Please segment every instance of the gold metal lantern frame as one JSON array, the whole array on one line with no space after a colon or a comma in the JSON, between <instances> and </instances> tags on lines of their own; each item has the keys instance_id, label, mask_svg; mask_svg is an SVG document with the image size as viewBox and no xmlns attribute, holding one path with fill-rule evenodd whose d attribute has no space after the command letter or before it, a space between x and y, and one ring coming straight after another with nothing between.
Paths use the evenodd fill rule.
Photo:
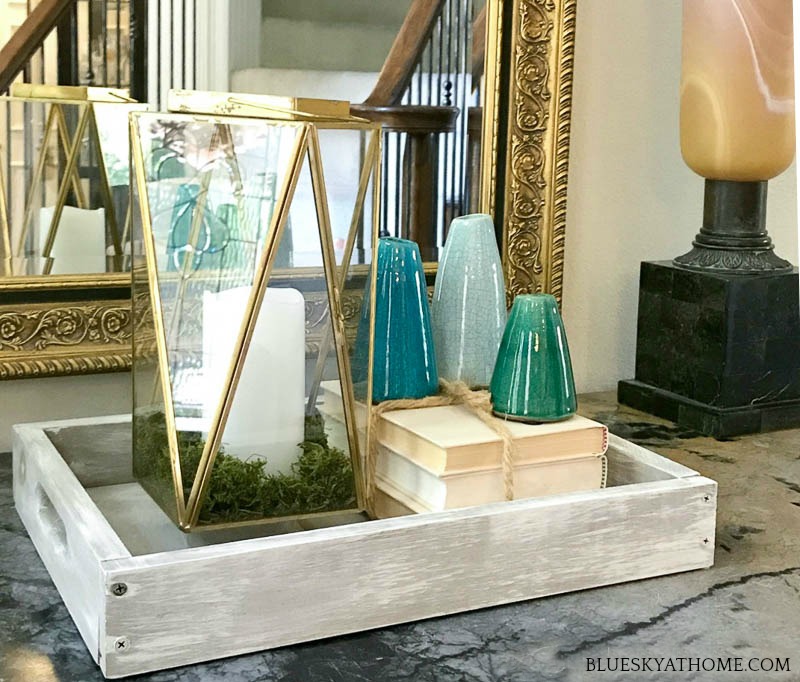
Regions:
<instances>
[{"instance_id":1,"label":"gold metal lantern frame","mask_svg":"<svg viewBox=\"0 0 800 682\"><path fill-rule=\"evenodd\" d=\"M0 163L0 275L28 276L54 273L54 264L60 274L88 274L123 270L128 226L125 209L118 206L112 193L110 140L124 138L128 110L146 107L129 98L126 90L77 86L55 86L20 83L12 86L9 96L0 98L5 104L6 126L34 130L37 139L10 134L7 153L10 163L7 169ZM82 214L76 217L64 216L71 206L77 209L103 209L100 215ZM98 251L100 258L93 258L87 270L87 259L79 256L71 263L69 255L81 254L81 249ZM121 168L115 170L127 186L127 153L117 155ZM100 235L93 234L89 244L82 244L87 235L75 233L72 228L88 229L95 223ZM107 240L111 255L107 260L104 252ZM31 228L41 221L38 236Z\"/></svg>"},{"instance_id":2,"label":"gold metal lantern frame","mask_svg":"<svg viewBox=\"0 0 800 682\"><path fill-rule=\"evenodd\" d=\"M363 451L369 421L367 396L371 395L376 262L380 200L381 126L350 116L348 103L174 90L167 114L132 113L130 117L133 239L143 247L133 264L134 477L184 532L266 523L282 523L285 531L304 519L359 513L364 508ZM291 371L302 352L302 404L304 427L300 458L272 473L270 455L254 450L248 428L258 429L292 405L286 424L295 424L297 400L289 396L299 382ZM351 185L346 232L335 246L328 186L340 178L325 167L320 136L356 135L359 162ZM289 219L303 200L314 210L320 263L291 262L299 257L285 247L299 221ZM326 317L321 338L309 348L305 336L307 315ZM360 305L359 330L345 324L344 306ZM283 305L303 314L299 326L276 313ZM162 134L178 140L167 155L153 141ZM271 165L269 145L261 140L278 140L280 162ZM273 425L275 442L288 427L278 419ZM245 450L231 453L234 429ZM164 208L157 205L164 188L172 193ZM212 248L217 233L225 235L225 247ZM214 351L208 339L223 338ZM258 392L277 389L276 398ZM187 181L189 165L195 175Z\"/></svg>"}]
</instances>

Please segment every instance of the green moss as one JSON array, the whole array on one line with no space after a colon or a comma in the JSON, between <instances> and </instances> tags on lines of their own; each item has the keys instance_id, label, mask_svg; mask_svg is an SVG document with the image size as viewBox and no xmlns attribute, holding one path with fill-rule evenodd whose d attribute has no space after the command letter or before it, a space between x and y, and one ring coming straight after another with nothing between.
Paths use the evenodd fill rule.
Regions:
<instances>
[{"instance_id":1,"label":"green moss","mask_svg":"<svg viewBox=\"0 0 800 682\"><path fill-rule=\"evenodd\" d=\"M349 456L343 450L329 446L321 414L306 418L305 439L299 446L302 452L288 474L266 472L267 458L255 455L245 460L227 454L221 449L214 462L207 494L202 506L199 518L201 524L208 524L326 512L356 508L353 470ZM164 414L137 417L135 423L135 475L161 505L169 504L172 497L172 475ZM178 433L181 469L184 483L184 494L187 498L201 458L204 443L200 433Z\"/></svg>"}]
</instances>

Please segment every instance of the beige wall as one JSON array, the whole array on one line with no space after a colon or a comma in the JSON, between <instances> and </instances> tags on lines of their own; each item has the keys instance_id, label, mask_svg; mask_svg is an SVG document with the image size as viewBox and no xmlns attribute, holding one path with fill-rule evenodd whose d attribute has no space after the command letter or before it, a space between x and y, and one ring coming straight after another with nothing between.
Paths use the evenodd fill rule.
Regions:
<instances>
[{"instance_id":1,"label":"beige wall","mask_svg":"<svg viewBox=\"0 0 800 682\"><path fill-rule=\"evenodd\" d=\"M620 378L633 378L639 262L643 260L668 260L688 250L702 219L703 180L684 165L680 156L678 130L681 3L646 0L581 0L578 10L568 201L564 309L578 392L612 389ZM797 263L797 227L795 167L769 183L768 227L780 255ZM665 339L665 343L680 343L680 339Z\"/></svg>"},{"instance_id":2,"label":"beige wall","mask_svg":"<svg viewBox=\"0 0 800 682\"><path fill-rule=\"evenodd\" d=\"M113 374L0 381L0 452L11 451L11 425L18 423L130 412L130 373L117 373Z\"/></svg>"}]
</instances>

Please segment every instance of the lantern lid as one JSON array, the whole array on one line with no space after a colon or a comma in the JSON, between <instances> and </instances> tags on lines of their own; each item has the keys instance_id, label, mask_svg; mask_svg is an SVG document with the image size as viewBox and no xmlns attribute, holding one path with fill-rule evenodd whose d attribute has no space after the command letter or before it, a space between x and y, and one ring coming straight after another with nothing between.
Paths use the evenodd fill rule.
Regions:
<instances>
[{"instance_id":1,"label":"lantern lid","mask_svg":"<svg viewBox=\"0 0 800 682\"><path fill-rule=\"evenodd\" d=\"M24 83L14 83L10 89L10 96L16 98L47 100L60 100L94 102L136 103L138 101L131 98L127 89L121 88L108 88L88 86L71 86Z\"/></svg>"},{"instance_id":2,"label":"lantern lid","mask_svg":"<svg viewBox=\"0 0 800 682\"><path fill-rule=\"evenodd\" d=\"M241 93L186 90L169 90L166 109L174 112L246 117L292 121L347 121L360 120L350 115L350 103L347 101Z\"/></svg>"}]
</instances>

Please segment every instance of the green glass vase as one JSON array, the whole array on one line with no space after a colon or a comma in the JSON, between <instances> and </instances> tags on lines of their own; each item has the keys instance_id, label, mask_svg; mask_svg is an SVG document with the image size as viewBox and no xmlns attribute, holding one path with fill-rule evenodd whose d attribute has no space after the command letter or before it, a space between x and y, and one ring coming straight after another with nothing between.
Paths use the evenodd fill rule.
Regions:
<instances>
[{"instance_id":1,"label":"green glass vase","mask_svg":"<svg viewBox=\"0 0 800 682\"><path fill-rule=\"evenodd\" d=\"M398 399L417 399L436 394L438 390L438 374L431 325L426 282L419 249L417 243L399 238L387 237L379 239L377 253L377 269L374 332L373 384L372 397L374 403ZM368 364L369 318L370 313L369 292L365 290L364 303L357 333L353 361L354 390L358 399L363 399Z\"/></svg>"},{"instance_id":2,"label":"green glass vase","mask_svg":"<svg viewBox=\"0 0 800 682\"><path fill-rule=\"evenodd\" d=\"M501 418L533 423L560 421L575 414L577 406L573 375L565 330L555 298L548 294L518 295L514 302L504 333L491 382L491 396L493 412Z\"/></svg>"}]
</instances>

